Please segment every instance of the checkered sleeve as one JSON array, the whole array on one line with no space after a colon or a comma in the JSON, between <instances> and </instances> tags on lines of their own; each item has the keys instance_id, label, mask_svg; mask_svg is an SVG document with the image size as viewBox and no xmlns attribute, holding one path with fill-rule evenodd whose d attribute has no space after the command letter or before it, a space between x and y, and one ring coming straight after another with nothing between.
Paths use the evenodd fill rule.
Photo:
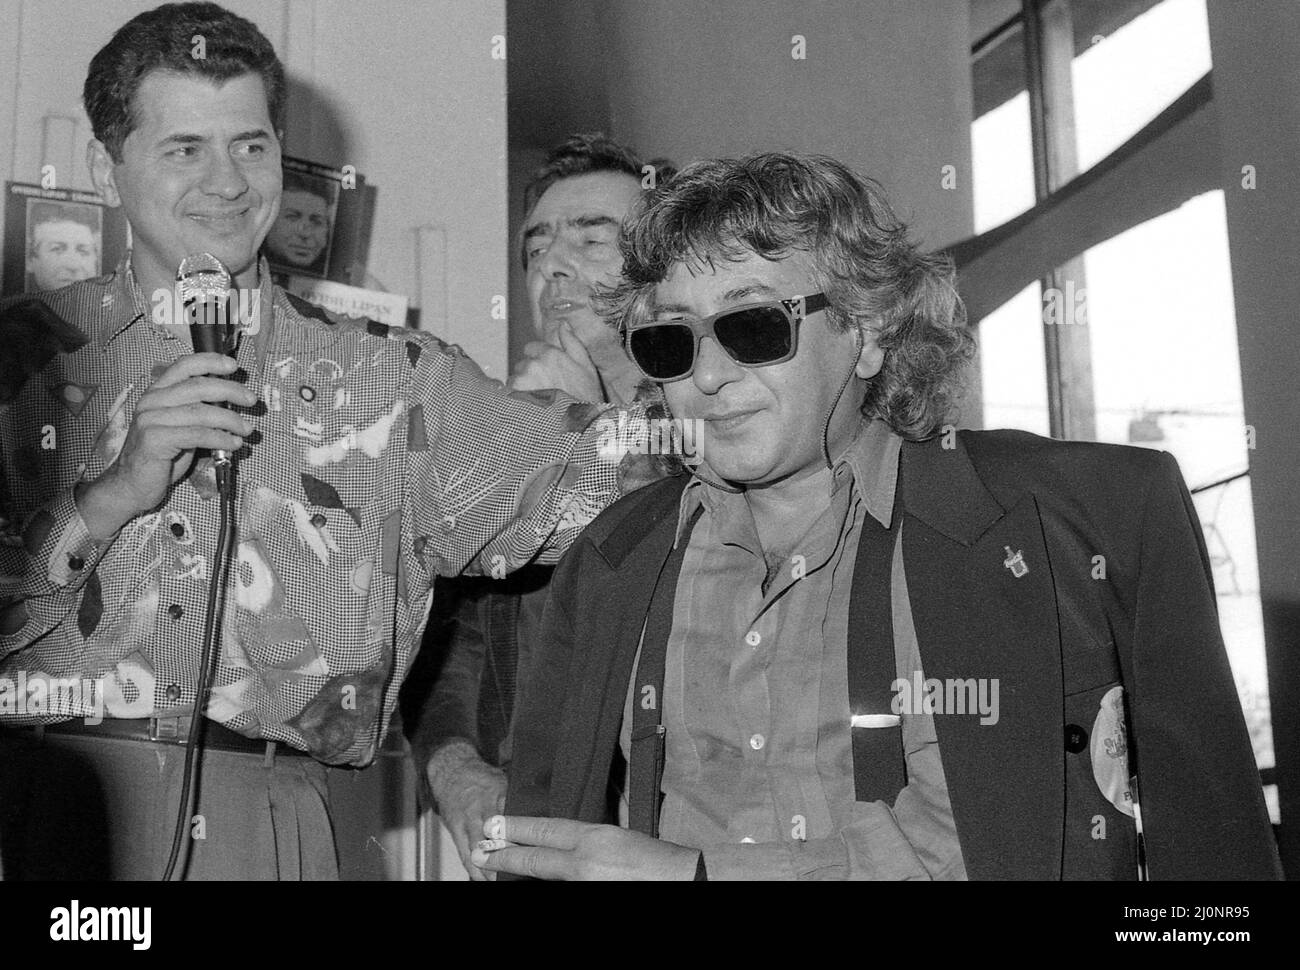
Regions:
<instances>
[{"instance_id":1,"label":"checkered sleeve","mask_svg":"<svg viewBox=\"0 0 1300 970\"><path fill-rule=\"evenodd\" d=\"M4 534L0 539L0 659L26 646L75 616L85 595L98 595L95 584L88 593L86 585L112 540L97 540L91 535L76 506L73 489L68 488L27 519L20 529L12 517L17 513L6 504L0 512Z\"/></svg>"},{"instance_id":2,"label":"checkered sleeve","mask_svg":"<svg viewBox=\"0 0 1300 970\"><path fill-rule=\"evenodd\" d=\"M425 353L415 376L410 419L423 423L429 448L411 454L411 496L417 544L431 571L442 575L489 574L499 577L532 561L555 562L587 524L621 494L619 455L608 448L609 428L618 421L619 411L607 405L578 402L558 391L508 392L500 382L489 378L457 348L439 345L435 353ZM644 406L635 405L630 415L644 417Z\"/></svg>"}]
</instances>

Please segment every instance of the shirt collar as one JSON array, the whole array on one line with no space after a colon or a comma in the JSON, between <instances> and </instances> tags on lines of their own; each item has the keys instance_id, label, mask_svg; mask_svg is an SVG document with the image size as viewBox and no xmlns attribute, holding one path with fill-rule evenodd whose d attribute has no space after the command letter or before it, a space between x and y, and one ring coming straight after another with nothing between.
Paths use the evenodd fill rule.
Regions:
<instances>
[{"instance_id":1,"label":"shirt collar","mask_svg":"<svg viewBox=\"0 0 1300 970\"><path fill-rule=\"evenodd\" d=\"M147 308L144 296L135 280L131 265L131 253L128 249L108 282L108 287L102 299L102 305L106 312L103 325L96 339L98 347L103 350L122 332L144 316Z\"/></svg>"},{"instance_id":2,"label":"shirt collar","mask_svg":"<svg viewBox=\"0 0 1300 970\"><path fill-rule=\"evenodd\" d=\"M102 351L119 335L138 321L150 316L153 306L146 298L135 279L131 263L131 251L128 250L109 279L108 288L102 299L102 305L108 314L96 340L99 347ZM264 317L260 324L265 327L269 324L274 298L278 295L274 289L269 263L264 255L259 260L260 307Z\"/></svg>"},{"instance_id":3,"label":"shirt collar","mask_svg":"<svg viewBox=\"0 0 1300 970\"><path fill-rule=\"evenodd\" d=\"M897 486L902 439L880 418L861 422L858 434L833 464L831 483L832 495L846 485L852 487L862 499L868 512L885 528L890 528ZM700 477L692 476L681 494L675 542L680 540L696 510L702 505L709 514L727 514L731 503L740 499L741 495L718 488Z\"/></svg>"}]
</instances>

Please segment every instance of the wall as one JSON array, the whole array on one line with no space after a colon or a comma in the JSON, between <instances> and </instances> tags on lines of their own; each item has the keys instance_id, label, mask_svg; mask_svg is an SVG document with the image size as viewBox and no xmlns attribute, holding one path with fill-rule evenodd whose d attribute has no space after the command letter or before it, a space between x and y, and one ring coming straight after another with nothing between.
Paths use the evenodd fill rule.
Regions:
<instances>
[{"instance_id":1,"label":"wall","mask_svg":"<svg viewBox=\"0 0 1300 970\"><path fill-rule=\"evenodd\" d=\"M603 8L610 58L611 130L654 155L667 155L679 161L777 148L822 152L836 157L881 181L889 198L927 244L936 248L971 234L973 222L969 170L970 89L968 0L922 0L906 4L832 0L795 4L777 0L715 0L704 6L667 0L612 0ZM942 166L955 166L956 189L942 189ZM804 59L793 58L795 36L804 38Z\"/></svg>"},{"instance_id":2,"label":"wall","mask_svg":"<svg viewBox=\"0 0 1300 970\"><path fill-rule=\"evenodd\" d=\"M573 130L604 130L651 156L667 156L678 162L763 149L792 149L832 154L882 182L891 201L928 247L939 248L973 232L969 134L971 107L968 0L916 0L907 4L854 0L710 0L709 4L664 0L510 0L509 141L512 158L549 148ZM530 337L519 266L511 264L511 355ZM511 178L511 231L521 222L523 173ZM953 165L955 188L943 189L943 166ZM793 58L795 34L805 38L804 59Z\"/></svg>"}]
</instances>

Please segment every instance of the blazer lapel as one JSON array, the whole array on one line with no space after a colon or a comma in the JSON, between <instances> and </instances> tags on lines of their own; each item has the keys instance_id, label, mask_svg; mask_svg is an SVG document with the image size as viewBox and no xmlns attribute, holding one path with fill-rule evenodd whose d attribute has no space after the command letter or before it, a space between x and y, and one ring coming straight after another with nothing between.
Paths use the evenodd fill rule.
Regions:
<instances>
[{"instance_id":1,"label":"blazer lapel","mask_svg":"<svg viewBox=\"0 0 1300 970\"><path fill-rule=\"evenodd\" d=\"M671 551L677 526L680 497L685 484L685 475L671 484L647 486L656 490L635 513L635 520L627 520L596 545L599 563L610 571L580 594L585 617L598 619L573 662L580 670L575 690L581 692L567 701L559 748L567 753L565 759L554 764L551 792L551 809L556 818L603 819L609 772L613 761L635 657L658 571Z\"/></svg>"},{"instance_id":2,"label":"blazer lapel","mask_svg":"<svg viewBox=\"0 0 1300 970\"><path fill-rule=\"evenodd\" d=\"M979 477L963 446L942 450L933 443L905 446L901 477L907 519L903 527L904 561L910 602L925 676L945 683L975 678L991 701L995 684L997 702L990 715L945 713L935 717L943 767L969 877L1060 879L1064 809L1061 659L1055 593L1038 506L1030 493L1014 497L1005 511Z\"/></svg>"}]
</instances>

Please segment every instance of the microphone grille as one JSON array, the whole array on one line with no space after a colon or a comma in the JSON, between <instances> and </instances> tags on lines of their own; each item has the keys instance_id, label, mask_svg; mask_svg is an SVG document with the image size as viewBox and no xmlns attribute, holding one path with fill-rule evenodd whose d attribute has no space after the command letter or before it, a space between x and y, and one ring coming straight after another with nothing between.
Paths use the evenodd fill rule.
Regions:
<instances>
[{"instance_id":1,"label":"microphone grille","mask_svg":"<svg viewBox=\"0 0 1300 970\"><path fill-rule=\"evenodd\" d=\"M187 304L192 301L207 302L224 298L230 290L232 280L229 272L217 258L209 253L190 254L183 258L178 269L177 278L182 302Z\"/></svg>"}]
</instances>

